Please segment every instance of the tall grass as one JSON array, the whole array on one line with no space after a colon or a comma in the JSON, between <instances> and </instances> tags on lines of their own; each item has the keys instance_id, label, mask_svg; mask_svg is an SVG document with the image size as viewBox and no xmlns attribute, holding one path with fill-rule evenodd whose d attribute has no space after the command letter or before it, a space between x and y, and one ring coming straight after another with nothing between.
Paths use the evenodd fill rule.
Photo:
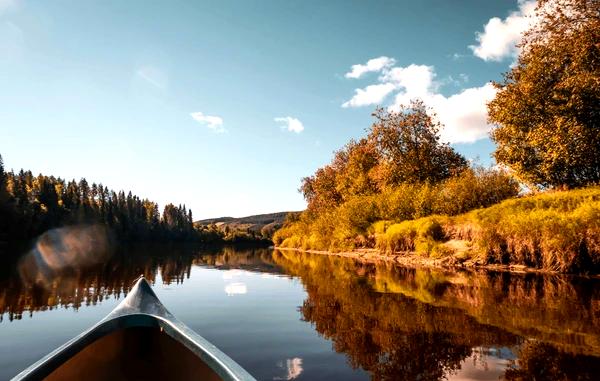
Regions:
<instances>
[{"instance_id":1,"label":"tall grass","mask_svg":"<svg viewBox=\"0 0 600 381\"><path fill-rule=\"evenodd\" d=\"M440 216L432 216L414 220L404 221L400 223L391 225L383 232L379 234L376 233L376 247L382 251L394 253L397 252L415 252L430 256L440 256L446 254L447 250L439 243L444 241L446 236L443 228L445 221L449 218Z\"/></svg>"},{"instance_id":2,"label":"tall grass","mask_svg":"<svg viewBox=\"0 0 600 381\"><path fill-rule=\"evenodd\" d=\"M451 254L455 251L446 243L450 240L462 240L473 246L473 254L485 263L510 264L517 264L546 270L564 272L600 272L600 186L586 189L556 192L509 200L490 207L476 210L458 216L442 218L435 216L390 225L382 231L375 223L372 228L375 233L376 246L381 250L391 253L407 250L414 251L427 255L440 255Z\"/></svg>"},{"instance_id":3,"label":"tall grass","mask_svg":"<svg viewBox=\"0 0 600 381\"><path fill-rule=\"evenodd\" d=\"M551 271L570 273L600 273L600 187L563 191L554 191L536 195L509 199L494 205L455 215L436 214L420 217L425 209L424 204L430 205L429 212L438 212L440 200L449 200L457 196L449 190L440 197L426 197L421 195L434 191L412 188L407 186L390 192L383 197L379 195L358 198L340 208L315 216L302 215L297 222L287 225L275 234L275 244L284 247L337 251L365 247L376 248L382 252L393 254L412 252L431 257L441 257L460 253L455 244L465 249L460 252L462 259L474 259L485 264L502 264L521 265ZM446 211L458 211L459 207L449 201Z\"/></svg>"},{"instance_id":4,"label":"tall grass","mask_svg":"<svg viewBox=\"0 0 600 381\"><path fill-rule=\"evenodd\" d=\"M376 194L353 196L337 207L315 211L304 212L298 219L287 224L274 234L274 242L277 246L336 251L375 246L374 234L370 229L373 224L379 221L399 222L417 219L434 214L441 215L454 215L477 208L488 206L507 198L516 196L518 192L518 185L503 172L478 168L465 171L459 175L436 185L422 184L404 184L391 188L387 188Z\"/></svg>"}]
</instances>

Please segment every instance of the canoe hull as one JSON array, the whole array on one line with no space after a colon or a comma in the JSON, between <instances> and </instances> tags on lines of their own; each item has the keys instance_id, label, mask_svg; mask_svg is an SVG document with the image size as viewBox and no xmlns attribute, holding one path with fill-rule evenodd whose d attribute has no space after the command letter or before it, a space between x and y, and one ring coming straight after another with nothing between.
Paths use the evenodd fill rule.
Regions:
<instances>
[{"instance_id":1,"label":"canoe hull","mask_svg":"<svg viewBox=\"0 0 600 381\"><path fill-rule=\"evenodd\" d=\"M166 369L172 360L183 359L195 359L198 365L189 364L181 379L199 379L235 381L250 381L255 379L234 361L205 339L174 317L160 302L145 279L141 277L125 299L105 318L93 327L63 345L16 376L13 380L69 379L68 374L77 374L77 369L88 366L93 368L93 364L86 364L85 360L94 359L100 348L104 351L112 349L114 351L109 357L119 361L111 363L119 378L110 379L142 379L140 371L131 377L130 373L135 369L133 360L140 360L139 364L146 362L156 368L156 372ZM149 335L147 339L156 346L155 351L147 351L145 356L130 359L128 368L127 354L117 344L128 342L135 351L135 338L146 340L140 335L141 331ZM164 353L158 345L168 346L181 356L159 356L156 351ZM169 379L175 379L176 372L174 369ZM63 377L54 378L64 372ZM115 352L123 354L115 357ZM164 364L156 364L157 360ZM186 368L180 364L180 369ZM181 347L177 349L174 344Z\"/></svg>"},{"instance_id":2,"label":"canoe hull","mask_svg":"<svg viewBox=\"0 0 600 381\"><path fill-rule=\"evenodd\" d=\"M214 371L203 362L198 360L195 354L156 327L134 327L116 331L102 337L86 347L57 368L44 379L48 381L77 380L95 381L108 380L118 381L123 380L141 379L148 380L154 379L184 381L200 379L210 381L217 381L222 380Z\"/></svg>"}]
</instances>

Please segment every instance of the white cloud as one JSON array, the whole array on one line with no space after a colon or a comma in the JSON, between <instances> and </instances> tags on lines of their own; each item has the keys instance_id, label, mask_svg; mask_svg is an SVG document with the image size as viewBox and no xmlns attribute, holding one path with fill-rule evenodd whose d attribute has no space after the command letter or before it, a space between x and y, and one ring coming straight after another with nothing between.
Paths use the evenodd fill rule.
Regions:
<instances>
[{"instance_id":1,"label":"white cloud","mask_svg":"<svg viewBox=\"0 0 600 381\"><path fill-rule=\"evenodd\" d=\"M441 132L441 139L452 143L467 142L473 142L486 137L489 135L490 127L487 123L487 103L495 97L496 90L490 82L480 87L469 88L448 97L440 94L433 94L425 98L425 102L432 107L445 127Z\"/></svg>"},{"instance_id":2,"label":"white cloud","mask_svg":"<svg viewBox=\"0 0 600 381\"><path fill-rule=\"evenodd\" d=\"M487 122L487 103L494 98L496 91L492 84L488 83L482 86L465 89L458 93L447 97L437 91L438 86L433 80L435 74L430 66L432 74L428 79L424 75L421 82L410 83L408 87L396 94L395 100L389 109L398 110L399 106L407 104L413 99L418 98L422 99L437 115L444 128L440 133L442 140L452 143L462 143L473 142L488 136L490 128ZM416 89L411 88L413 85Z\"/></svg>"},{"instance_id":3,"label":"white cloud","mask_svg":"<svg viewBox=\"0 0 600 381\"><path fill-rule=\"evenodd\" d=\"M389 83L383 83L385 84L370 85L363 89L355 89L355 95L348 101L342 104L342 107L346 108L351 107L357 107L381 103L389 93L390 93L397 87L393 84Z\"/></svg>"},{"instance_id":4,"label":"white cloud","mask_svg":"<svg viewBox=\"0 0 600 381\"><path fill-rule=\"evenodd\" d=\"M217 133L222 133L227 132L223 126L223 121L222 117L205 115L201 112L194 112L190 114L193 119L204 125Z\"/></svg>"},{"instance_id":5,"label":"white cloud","mask_svg":"<svg viewBox=\"0 0 600 381\"><path fill-rule=\"evenodd\" d=\"M379 57L371 59L364 65L360 64L352 65L351 71L345 74L345 78L352 78L356 79L369 72L378 72L395 64L395 59L384 56Z\"/></svg>"},{"instance_id":6,"label":"white cloud","mask_svg":"<svg viewBox=\"0 0 600 381\"><path fill-rule=\"evenodd\" d=\"M390 93L395 93L394 100L387 106L392 110L398 110L401 105L408 104L412 99L420 98L436 113L440 121L446 127L440 132L443 140L451 143L472 142L488 136L490 127L487 123L487 103L494 98L496 90L490 82L480 87L468 88L449 96L444 95L439 92L440 86L449 80L436 81L436 72L433 66L411 64L405 67L394 67L386 69L378 79L380 83L368 86L363 89L357 89L354 96L341 107L355 107L366 106L379 103ZM460 74L459 79L466 82L468 77ZM458 79L455 83L461 83Z\"/></svg>"},{"instance_id":7,"label":"white cloud","mask_svg":"<svg viewBox=\"0 0 600 381\"><path fill-rule=\"evenodd\" d=\"M475 33L478 44L469 46L474 55L486 61L500 61L505 58L518 56L518 49L516 45L520 41L523 34L535 20L535 12L536 0L521 0L519 3L519 10L512 13L503 20L497 17L491 18L484 27L484 31Z\"/></svg>"},{"instance_id":8,"label":"white cloud","mask_svg":"<svg viewBox=\"0 0 600 381\"><path fill-rule=\"evenodd\" d=\"M152 85L160 89L165 89L168 85L168 78L166 74L161 70L155 67L151 66L143 66L136 71L136 74L141 78Z\"/></svg>"},{"instance_id":9,"label":"white cloud","mask_svg":"<svg viewBox=\"0 0 600 381\"><path fill-rule=\"evenodd\" d=\"M282 123L281 129L287 129L287 131L294 132L298 134L302 132L304 129L304 127L300 120L297 119L289 116L285 117L280 117L274 118L274 122Z\"/></svg>"},{"instance_id":10,"label":"white cloud","mask_svg":"<svg viewBox=\"0 0 600 381\"><path fill-rule=\"evenodd\" d=\"M416 98L423 98L432 91L436 90L438 85L434 80L436 76L434 69L432 66L412 64L406 67L395 67L391 69L386 73L380 77L380 81L392 83L398 88L401 89L404 98L408 100Z\"/></svg>"}]
</instances>

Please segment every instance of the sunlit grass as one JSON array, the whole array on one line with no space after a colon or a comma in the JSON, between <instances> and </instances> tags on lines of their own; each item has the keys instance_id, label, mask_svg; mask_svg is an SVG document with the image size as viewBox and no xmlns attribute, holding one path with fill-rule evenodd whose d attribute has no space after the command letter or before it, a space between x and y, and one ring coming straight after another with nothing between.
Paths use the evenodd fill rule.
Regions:
<instances>
[{"instance_id":1,"label":"sunlit grass","mask_svg":"<svg viewBox=\"0 0 600 381\"><path fill-rule=\"evenodd\" d=\"M313 220L303 219L287 226L277 233L275 243L283 247L337 251L348 250L363 247L372 247L389 254L416 253L423 256L437 258L453 255L460 261L475 259L484 264L501 264L522 265L551 271L568 272L597 272L600 268L600 186L568 191L556 191L506 200L490 207L477 209L453 216L435 215L414 219L401 220L372 220L378 214L376 207L370 207L374 202L350 204L346 207L318 217ZM358 213L352 213L353 208L363 207ZM365 222L371 223L364 229Z\"/></svg>"},{"instance_id":2,"label":"sunlit grass","mask_svg":"<svg viewBox=\"0 0 600 381\"><path fill-rule=\"evenodd\" d=\"M474 244L475 254L481 256L485 263L517 264L549 270L565 272L576 271L594 271L600 264L600 187L551 193L508 200L496 205L453 217L444 218L436 216L390 225L384 232L376 235L377 247L388 252L407 250L429 255L439 255L439 245L453 239L468 241ZM445 246L448 254L453 254L452 248Z\"/></svg>"}]
</instances>

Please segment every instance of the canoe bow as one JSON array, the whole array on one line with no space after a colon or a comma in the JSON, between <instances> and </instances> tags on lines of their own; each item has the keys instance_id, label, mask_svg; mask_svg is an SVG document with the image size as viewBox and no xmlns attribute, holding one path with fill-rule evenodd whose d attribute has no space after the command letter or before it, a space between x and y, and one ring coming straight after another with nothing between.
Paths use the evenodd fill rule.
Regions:
<instances>
[{"instance_id":1,"label":"canoe bow","mask_svg":"<svg viewBox=\"0 0 600 381\"><path fill-rule=\"evenodd\" d=\"M233 360L215 346L181 322L164 307L144 277L140 277L127 296L114 310L98 323L47 355L17 375L13 380L39 380L44 378L91 343L117 330L136 327L158 327L165 333L190 350L224 380L229 381L256 381L253 377Z\"/></svg>"}]
</instances>

